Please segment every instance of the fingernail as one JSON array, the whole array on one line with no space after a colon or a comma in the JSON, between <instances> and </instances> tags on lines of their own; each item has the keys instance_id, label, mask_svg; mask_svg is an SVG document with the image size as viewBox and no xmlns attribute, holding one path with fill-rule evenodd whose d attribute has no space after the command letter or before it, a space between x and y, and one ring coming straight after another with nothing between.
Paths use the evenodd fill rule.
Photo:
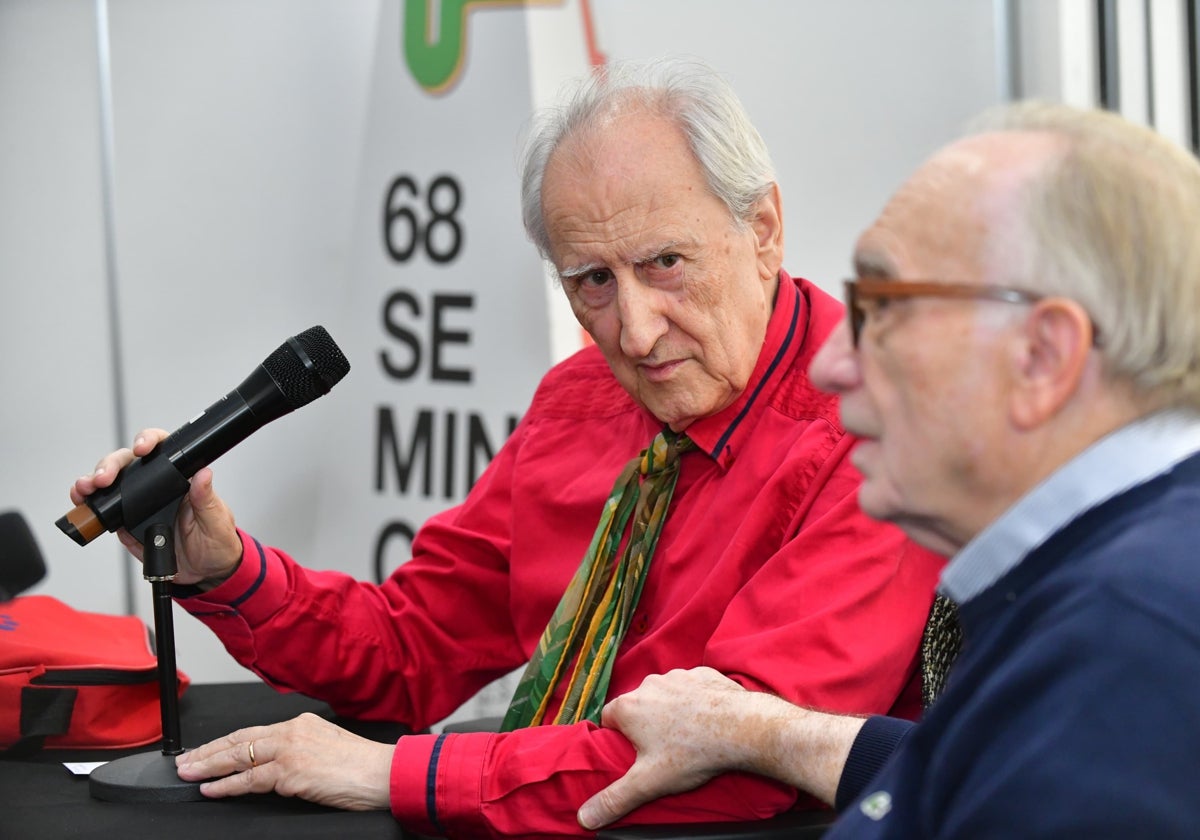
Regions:
<instances>
[{"instance_id":1,"label":"fingernail","mask_svg":"<svg viewBox=\"0 0 1200 840\"><path fill-rule=\"evenodd\" d=\"M144 441L144 436L140 435L135 437L134 444L136 446L140 446Z\"/></svg>"},{"instance_id":2,"label":"fingernail","mask_svg":"<svg viewBox=\"0 0 1200 840\"><path fill-rule=\"evenodd\" d=\"M106 471L103 466L99 466L94 470L93 477L98 476L102 474Z\"/></svg>"}]
</instances>

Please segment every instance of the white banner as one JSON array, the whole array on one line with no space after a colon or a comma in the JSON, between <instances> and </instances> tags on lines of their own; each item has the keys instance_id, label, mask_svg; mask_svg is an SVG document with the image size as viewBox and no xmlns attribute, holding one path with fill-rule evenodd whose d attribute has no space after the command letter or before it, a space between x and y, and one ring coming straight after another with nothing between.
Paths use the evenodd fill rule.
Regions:
<instances>
[{"instance_id":1,"label":"white banner","mask_svg":"<svg viewBox=\"0 0 1200 840\"><path fill-rule=\"evenodd\" d=\"M441 3L408 2L384 4L379 26L352 252L355 260L347 284L342 336L335 336L351 360L352 372L335 393L337 438L324 447L327 460L315 562L335 564L359 577L379 581L408 557L412 533L430 516L461 500L516 424L550 361L543 267L521 229L516 164L519 136L531 106L523 9L496 3Z\"/></svg>"}]
</instances>

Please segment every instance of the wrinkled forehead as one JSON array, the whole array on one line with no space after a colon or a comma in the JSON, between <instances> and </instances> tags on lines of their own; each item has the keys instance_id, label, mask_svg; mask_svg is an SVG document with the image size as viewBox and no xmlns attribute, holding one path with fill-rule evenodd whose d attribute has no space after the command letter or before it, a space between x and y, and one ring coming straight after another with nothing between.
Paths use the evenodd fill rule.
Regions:
<instances>
[{"instance_id":1,"label":"wrinkled forehead","mask_svg":"<svg viewBox=\"0 0 1200 840\"><path fill-rule=\"evenodd\" d=\"M897 190L873 224L860 236L854 251L855 270L861 275L960 282L985 282L996 269L995 261L1018 237L1024 197L1031 178L1062 145L1051 134L1014 131L980 135L961 140L936 153Z\"/></svg>"}]
</instances>

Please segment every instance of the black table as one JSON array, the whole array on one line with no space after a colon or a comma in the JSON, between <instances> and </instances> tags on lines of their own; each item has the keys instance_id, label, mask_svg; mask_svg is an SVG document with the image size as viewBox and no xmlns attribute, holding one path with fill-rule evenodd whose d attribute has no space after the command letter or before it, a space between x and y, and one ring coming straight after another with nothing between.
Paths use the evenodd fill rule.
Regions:
<instances>
[{"instance_id":1,"label":"black table","mask_svg":"<svg viewBox=\"0 0 1200 840\"><path fill-rule=\"evenodd\" d=\"M150 840L244 840L359 838L388 838L392 840L425 840L422 836L402 830L388 811L346 812L272 794L169 804L107 802L91 798L87 777L73 775L62 762L110 760L128 755L160 750L161 744L129 750L46 750L22 758L0 758L0 840ZM397 724L366 723L338 717L324 704L297 694L281 694L262 683L192 684L179 702L183 746L194 747L243 727L284 721L305 712L315 713L362 736L390 744L406 732ZM631 827L602 831L599 840L677 840L682 837L733 840L785 837L791 840L811 840L820 836L832 814L790 814L765 823L666 827ZM473 729L470 724L448 729Z\"/></svg>"},{"instance_id":2,"label":"black table","mask_svg":"<svg viewBox=\"0 0 1200 840\"><path fill-rule=\"evenodd\" d=\"M107 840L218 838L222 840L285 838L415 838L401 830L388 811L347 812L269 794L208 801L167 804L115 803L92 799L86 776L75 776L61 765L66 761L99 761L162 748L160 744L132 750L110 751L43 750L34 756L0 760L0 840L46 840L64 838ZM392 743L404 732L397 725L355 722L336 717L327 706L300 695L281 694L261 682L191 685L180 701L182 744L191 748L242 727L283 721L304 712L316 713L366 737Z\"/></svg>"}]
</instances>

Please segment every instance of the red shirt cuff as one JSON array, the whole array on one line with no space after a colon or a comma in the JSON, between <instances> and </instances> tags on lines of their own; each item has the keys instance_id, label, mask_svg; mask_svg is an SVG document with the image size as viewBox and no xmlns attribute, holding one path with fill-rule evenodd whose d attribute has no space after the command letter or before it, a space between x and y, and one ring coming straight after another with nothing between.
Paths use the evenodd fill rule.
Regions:
<instances>
[{"instance_id":1,"label":"red shirt cuff","mask_svg":"<svg viewBox=\"0 0 1200 840\"><path fill-rule=\"evenodd\" d=\"M495 736L489 732L406 736L400 739L393 754L390 782L391 813L405 828L420 833L443 835L457 830L471 832L479 823L482 807L482 768L489 745Z\"/></svg>"},{"instance_id":2,"label":"red shirt cuff","mask_svg":"<svg viewBox=\"0 0 1200 840\"><path fill-rule=\"evenodd\" d=\"M223 608L236 610L250 626L258 625L269 618L287 598L288 583L286 570L272 549L265 547L249 534L238 528L242 543L242 560L231 577L209 591L185 599L182 603L189 612L202 612Z\"/></svg>"}]
</instances>

